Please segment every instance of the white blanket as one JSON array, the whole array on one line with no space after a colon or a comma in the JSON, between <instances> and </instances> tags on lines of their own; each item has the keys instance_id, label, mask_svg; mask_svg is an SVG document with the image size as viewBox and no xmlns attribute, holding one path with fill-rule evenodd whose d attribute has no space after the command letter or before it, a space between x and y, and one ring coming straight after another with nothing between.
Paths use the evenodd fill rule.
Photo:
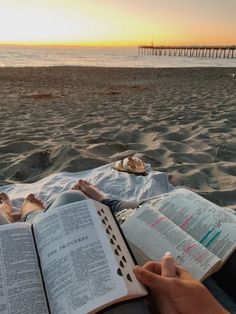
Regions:
<instances>
[{"instance_id":1,"label":"white blanket","mask_svg":"<svg viewBox=\"0 0 236 314\"><path fill-rule=\"evenodd\" d=\"M155 171L153 171L149 165L148 168L148 175L144 176L140 175L129 174L124 172L119 172L111 168L111 164L110 164L93 169L74 173L64 172L53 174L40 180L40 181L33 183L23 183L4 186L0 187L0 192L4 192L8 194L13 203L14 211L16 211L21 207L23 200L28 194L33 193L48 206L56 197L59 194L63 191L70 189L79 179L84 179L96 185L100 189L108 195L106 197L123 200L134 200L138 201L171 191L174 187L169 183L167 174Z\"/></svg>"}]
</instances>

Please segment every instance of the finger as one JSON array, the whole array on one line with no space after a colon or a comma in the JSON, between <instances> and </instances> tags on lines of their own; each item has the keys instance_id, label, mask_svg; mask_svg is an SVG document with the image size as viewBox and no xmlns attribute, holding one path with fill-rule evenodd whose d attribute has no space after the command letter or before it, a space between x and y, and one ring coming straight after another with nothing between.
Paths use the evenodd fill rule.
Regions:
<instances>
[{"instance_id":1,"label":"finger","mask_svg":"<svg viewBox=\"0 0 236 314\"><path fill-rule=\"evenodd\" d=\"M149 288L153 288L155 289L157 288L164 292L168 292L168 286L169 286L166 278L160 276L154 273L149 271L142 267L138 266L137 265L134 269L134 272L138 280Z\"/></svg>"},{"instance_id":2,"label":"finger","mask_svg":"<svg viewBox=\"0 0 236 314\"><path fill-rule=\"evenodd\" d=\"M176 268L175 261L173 257L170 252L167 252L163 257L162 261L161 274L162 276L167 277L176 277Z\"/></svg>"},{"instance_id":3,"label":"finger","mask_svg":"<svg viewBox=\"0 0 236 314\"><path fill-rule=\"evenodd\" d=\"M153 261L151 261L147 262L147 263L143 265L143 268L149 271L160 275L161 273L161 263Z\"/></svg>"},{"instance_id":4,"label":"finger","mask_svg":"<svg viewBox=\"0 0 236 314\"><path fill-rule=\"evenodd\" d=\"M191 274L189 271L184 268L180 266L176 265L176 273L177 275L180 279L195 280L195 279Z\"/></svg>"}]
</instances>

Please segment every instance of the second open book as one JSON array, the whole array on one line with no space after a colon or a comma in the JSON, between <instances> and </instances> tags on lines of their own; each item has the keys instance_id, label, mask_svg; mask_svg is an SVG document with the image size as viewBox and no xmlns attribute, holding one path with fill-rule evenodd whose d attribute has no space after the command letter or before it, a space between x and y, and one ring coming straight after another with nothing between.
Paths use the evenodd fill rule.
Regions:
<instances>
[{"instance_id":1,"label":"second open book","mask_svg":"<svg viewBox=\"0 0 236 314\"><path fill-rule=\"evenodd\" d=\"M166 251L170 251L175 258L178 264L188 269L197 279L202 280L220 268L235 250L236 246L236 216L231 212L214 204L193 192L183 188L179 188L171 192L152 199L144 204L132 215L128 219L122 226L123 231L127 239L138 262L142 264L148 260L160 260Z\"/></svg>"}]
</instances>

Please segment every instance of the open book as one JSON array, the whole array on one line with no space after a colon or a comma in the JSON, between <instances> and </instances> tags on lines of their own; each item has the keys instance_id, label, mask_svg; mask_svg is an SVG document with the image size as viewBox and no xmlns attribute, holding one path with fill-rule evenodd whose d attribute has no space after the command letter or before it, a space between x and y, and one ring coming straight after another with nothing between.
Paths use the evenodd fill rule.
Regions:
<instances>
[{"instance_id":1,"label":"open book","mask_svg":"<svg viewBox=\"0 0 236 314\"><path fill-rule=\"evenodd\" d=\"M120 230L109 208L104 205L89 200L74 203L52 209L37 216L32 225L23 222L0 226L0 313L19 313L35 314L54 313L58 314L71 313L75 314L92 313L121 301L146 295L146 290L137 280L133 272L134 262Z\"/></svg>"},{"instance_id":2,"label":"open book","mask_svg":"<svg viewBox=\"0 0 236 314\"><path fill-rule=\"evenodd\" d=\"M219 269L236 248L236 216L232 213L214 204L193 192L183 188L179 188L171 192L152 199L140 206L138 210L128 218L128 220L122 224L122 228L125 235L138 262L142 264L149 260L160 260L166 251L170 251L175 258L178 264L186 268L199 280L203 280L211 274Z\"/></svg>"}]
</instances>

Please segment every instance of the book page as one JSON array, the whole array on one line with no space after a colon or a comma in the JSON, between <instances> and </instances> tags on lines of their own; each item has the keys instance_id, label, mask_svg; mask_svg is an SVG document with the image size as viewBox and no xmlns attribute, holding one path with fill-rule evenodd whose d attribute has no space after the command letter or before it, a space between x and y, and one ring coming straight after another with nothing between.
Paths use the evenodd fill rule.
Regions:
<instances>
[{"instance_id":1,"label":"book page","mask_svg":"<svg viewBox=\"0 0 236 314\"><path fill-rule=\"evenodd\" d=\"M0 228L0 312L3 314L49 314L43 286L39 265L30 224L24 223L13 223L15 224L3 225Z\"/></svg>"},{"instance_id":2,"label":"book page","mask_svg":"<svg viewBox=\"0 0 236 314\"><path fill-rule=\"evenodd\" d=\"M117 273L118 265L106 236L100 219L97 213L95 205L92 201L81 201L59 207L50 209L42 215L34 220L33 226L48 298L51 311L58 314L67 313L88 313L108 303L127 295L127 288L121 276Z\"/></svg>"},{"instance_id":3,"label":"book page","mask_svg":"<svg viewBox=\"0 0 236 314\"><path fill-rule=\"evenodd\" d=\"M134 254L138 253L137 258L140 263L145 262L145 260L140 260L140 256L152 260L160 260L167 251L171 252L175 258L177 263L188 269L197 279L202 280L205 278L206 274L220 263L220 259L217 257L191 237L183 231L166 217L158 211L147 205L143 205L125 222L122 225L122 229L127 239L134 248Z\"/></svg>"},{"instance_id":4,"label":"book page","mask_svg":"<svg viewBox=\"0 0 236 314\"><path fill-rule=\"evenodd\" d=\"M98 202L94 202L97 209L98 214L107 237L112 248L116 259L119 266L118 271L119 275L122 276L125 281L129 293L129 297L135 297L147 295L147 291L145 287L139 282L133 272L133 269L135 265L133 257L131 256L132 252L130 252L127 246L126 240L122 234L122 232L111 211L110 208Z\"/></svg>"},{"instance_id":5,"label":"book page","mask_svg":"<svg viewBox=\"0 0 236 314\"><path fill-rule=\"evenodd\" d=\"M170 193L166 194L155 200L154 199L149 203L152 207L159 211L204 246L224 261L235 249L236 245L236 216L230 212L220 207L205 199L197 194L186 189L180 188Z\"/></svg>"}]
</instances>

